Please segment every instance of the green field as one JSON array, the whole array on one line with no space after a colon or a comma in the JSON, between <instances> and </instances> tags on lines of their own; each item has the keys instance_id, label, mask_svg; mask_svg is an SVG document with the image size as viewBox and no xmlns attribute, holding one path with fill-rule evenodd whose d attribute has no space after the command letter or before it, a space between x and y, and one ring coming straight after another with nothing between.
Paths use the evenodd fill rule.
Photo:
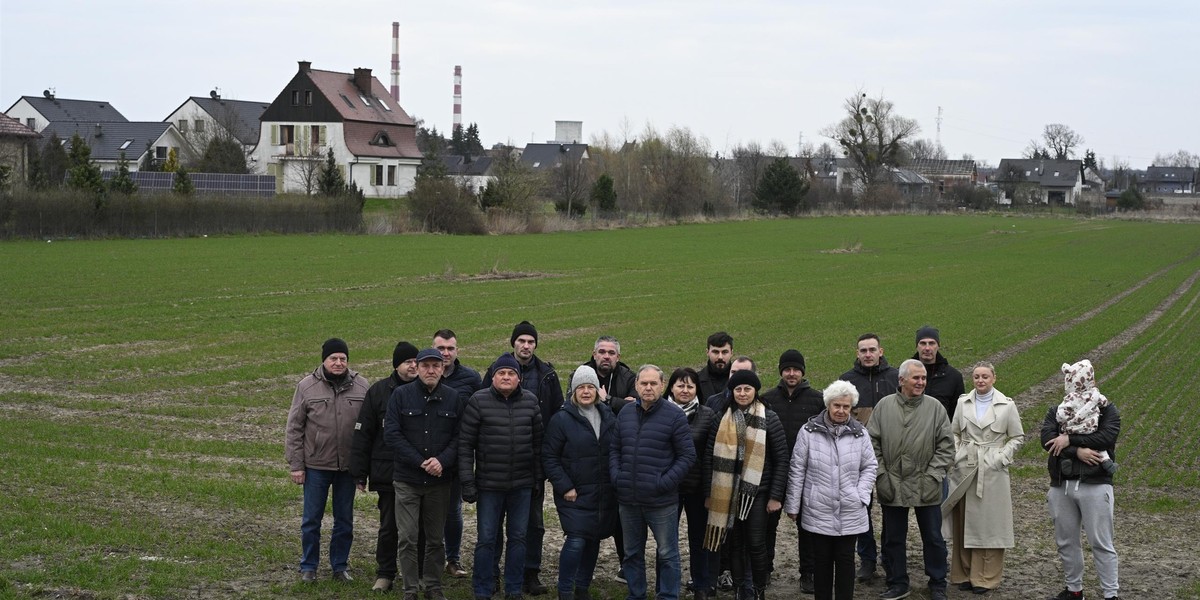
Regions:
<instances>
[{"instance_id":1,"label":"green field","mask_svg":"<svg viewBox=\"0 0 1200 600\"><path fill-rule=\"evenodd\" d=\"M706 335L722 328L735 336L735 351L758 359L766 385L774 385L776 357L791 346L804 352L813 386L822 387L852 365L856 336L875 330L894 365L913 353L913 331L926 322L940 327L944 353L957 367L1000 356L998 388L1021 401L1027 432L1033 432L1054 395L1030 398L1021 394L1058 373L1059 365L1095 353L1163 306L1159 319L1097 355L1101 389L1123 409L1120 484L1139 489L1122 508L1149 515L1197 513L1200 463L1194 441L1200 413L1182 387L1200 367L1198 289L1190 279L1200 271L1200 225L1190 224L963 216L901 216L776 220L526 236L279 236L158 240L0 243L0 490L0 596L25 596L48 590L110 597L285 596L307 593L294 587L301 491L287 481L282 446L284 422L295 382L319 363L320 342L334 335L349 341L351 365L373 381L387 374L392 347L399 338L427 345L434 330L448 326L458 332L462 361L481 370L505 349L513 324L527 318L540 329L539 355L559 366L560 376L588 358L595 336L609 333L621 339L624 362L673 366L702 364ZM365 597L371 579L374 498L360 495L352 563ZM1025 444L1018 474L1043 478L1037 442ZM556 548L546 550L546 564L555 564ZM331 593L324 583L312 597Z\"/></svg>"}]
</instances>

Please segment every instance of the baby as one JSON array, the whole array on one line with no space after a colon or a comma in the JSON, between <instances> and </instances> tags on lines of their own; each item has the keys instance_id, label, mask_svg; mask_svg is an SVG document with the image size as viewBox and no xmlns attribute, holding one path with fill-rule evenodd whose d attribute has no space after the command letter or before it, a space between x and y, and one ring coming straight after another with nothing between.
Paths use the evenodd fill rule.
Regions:
<instances>
[{"instance_id":1,"label":"baby","mask_svg":"<svg viewBox=\"0 0 1200 600\"><path fill-rule=\"evenodd\" d=\"M1064 363L1061 368L1064 375L1065 394L1064 399L1057 409L1056 418L1063 433L1072 434L1089 434L1097 431L1101 409L1108 404L1108 400L1095 386L1094 368L1088 359L1084 359L1072 365ZM1100 451L1101 467L1110 474L1115 473L1117 466L1106 451Z\"/></svg>"}]
</instances>

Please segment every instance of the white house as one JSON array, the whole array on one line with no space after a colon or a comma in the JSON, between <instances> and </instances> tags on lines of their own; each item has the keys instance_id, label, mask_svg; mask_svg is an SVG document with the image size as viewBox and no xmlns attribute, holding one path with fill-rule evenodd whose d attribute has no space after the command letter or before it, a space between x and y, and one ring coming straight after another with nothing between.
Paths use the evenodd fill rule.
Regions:
<instances>
[{"instance_id":1,"label":"white house","mask_svg":"<svg viewBox=\"0 0 1200 600\"><path fill-rule=\"evenodd\" d=\"M406 194L412 189L422 156L416 145L416 128L413 120L389 95L386 87L364 67L347 73L311 69L311 62L299 61L299 70L262 115L260 137L253 155L256 162L264 166L267 174L276 175L277 192L304 192L314 188L314 179L329 150L349 183L359 185L367 197L398 197Z\"/></svg>"},{"instance_id":2,"label":"white house","mask_svg":"<svg viewBox=\"0 0 1200 600\"><path fill-rule=\"evenodd\" d=\"M163 120L175 125L180 134L188 141L192 152L198 154L202 152L210 140L218 137L229 136L243 146L250 172L262 172L263 168L255 166L252 159L260 138L261 117L269 106L268 102L223 99L214 89L207 97L191 96Z\"/></svg>"}]
</instances>

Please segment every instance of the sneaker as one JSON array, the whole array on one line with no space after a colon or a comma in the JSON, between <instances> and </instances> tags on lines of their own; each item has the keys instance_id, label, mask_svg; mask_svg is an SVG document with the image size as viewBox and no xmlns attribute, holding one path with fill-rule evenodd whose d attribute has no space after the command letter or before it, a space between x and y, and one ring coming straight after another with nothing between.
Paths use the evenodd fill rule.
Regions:
<instances>
[{"instance_id":1,"label":"sneaker","mask_svg":"<svg viewBox=\"0 0 1200 600\"><path fill-rule=\"evenodd\" d=\"M732 573L727 570L721 573L718 579L718 589L721 591L731 591L734 587Z\"/></svg>"},{"instance_id":2,"label":"sneaker","mask_svg":"<svg viewBox=\"0 0 1200 600\"><path fill-rule=\"evenodd\" d=\"M623 585L627 585L627 581L624 577L622 572L619 568L614 576L614 580L619 583Z\"/></svg>"},{"instance_id":3,"label":"sneaker","mask_svg":"<svg viewBox=\"0 0 1200 600\"><path fill-rule=\"evenodd\" d=\"M467 576L467 572L458 561L448 561L443 572L450 577L461 578Z\"/></svg>"},{"instance_id":4,"label":"sneaker","mask_svg":"<svg viewBox=\"0 0 1200 600\"><path fill-rule=\"evenodd\" d=\"M391 590L393 585L393 580L385 577L380 577L375 580L372 590L374 592L386 592Z\"/></svg>"},{"instance_id":5,"label":"sneaker","mask_svg":"<svg viewBox=\"0 0 1200 600\"><path fill-rule=\"evenodd\" d=\"M1072 592L1065 588L1059 593L1059 594L1048 599L1049 600L1086 600L1085 596L1082 590L1077 592Z\"/></svg>"},{"instance_id":6,"label":"sneaker","mask_svg":"<svg viewBox=\"0 0 1200 600\"><path fill-rule=\"evenodd\" d=\"M864 583L874 579L875 573L876 563L864 561L857 570L855 575L858 582Z\"/></svg>"},{"instance_id":7,"label":"sneaker","mask_svg":"<svg viewBox=\"0 0 1200 600\"><path fill-rule=\"evenodd\" d=\"M930 588L930 600L947 600L946 590L942 588Z\"/></svg>"},{"instance_id":8,"label":"sneaker","mask_svg":"<svg viewBox=\"0 0 1200 600\"><path fill-rule=\"evenodd\" d=\"M908 597L911 591L908 588L897 585L890 587L879 595L881 600L897 600Z\"/></svg>"},{"instance_id":9,"label":"sneaker","mask_svg":"<svg viewBox=\"0 0 1200 600\"><path fill-rule=\"evenodd\" d=\"M813 574L809 573L802 573L800 577L800 589L803 594L815 594L815 588Z\"/></svg>"},{"instance_id":10,"label":"sneaker","mask_svg":"<svg viewBox=\"0 0 1200 600\"><path fill-rule=\"evenodd\" d=\"M348 583L354 581L350 574L346 571L337 571L332 574L332 580L342 583Z\"/></svg>"},{"instance_id":11,"label":"sneaker","mask_svg":"<svg viewBox=\"0 0 1200 600\"><path fill-rule=\"evenodd\" d=\"M301 572L301 581L304 583L315 583L317 579L315 571L306 570Z\"/></svg>"}]
</instances>

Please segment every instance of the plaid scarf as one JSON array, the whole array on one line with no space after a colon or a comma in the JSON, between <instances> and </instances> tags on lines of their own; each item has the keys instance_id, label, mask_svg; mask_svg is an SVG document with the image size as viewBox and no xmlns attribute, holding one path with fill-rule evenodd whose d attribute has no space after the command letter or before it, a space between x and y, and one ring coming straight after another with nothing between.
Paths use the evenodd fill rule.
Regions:
<instances>
[{"instance_id":1,"label":"plaid scarf","mask_svg":"<svg viewBox=\"0 0 1200 600\"><path fill-rule=\"evenodd\" d=\"M709 513L705 532L704 547L709 550L717 551L735 520L745 520L749 514L762 477L766 451L766 409L762 402L756 401L745 412L732 405L722 417L713 447L712 476ZM736 512L732 509L736 498Z\"/></svg>"}]
</instances>

